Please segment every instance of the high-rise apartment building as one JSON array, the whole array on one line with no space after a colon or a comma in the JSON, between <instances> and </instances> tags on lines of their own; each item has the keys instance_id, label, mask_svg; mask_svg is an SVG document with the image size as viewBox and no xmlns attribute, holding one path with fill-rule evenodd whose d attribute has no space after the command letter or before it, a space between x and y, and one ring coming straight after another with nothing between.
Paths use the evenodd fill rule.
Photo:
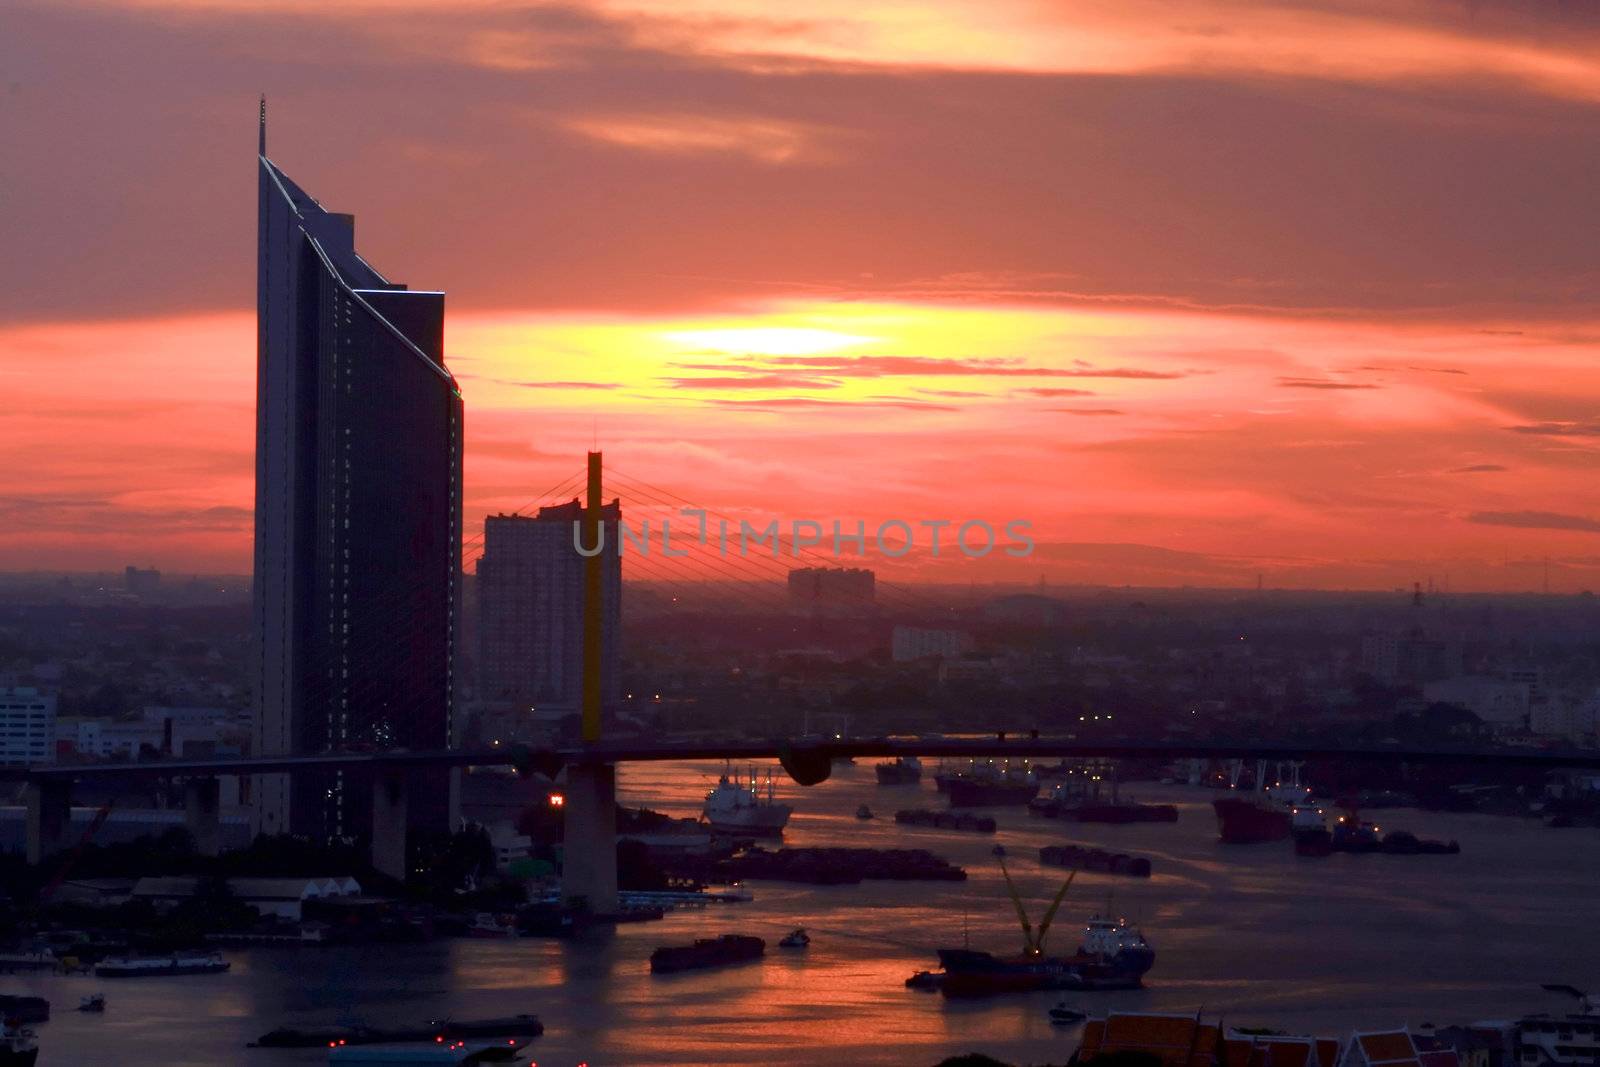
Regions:
<instances>
[{"instance_id":1,"label":"high-rise apartment building","mask_svg":"<svg viewBox=\"0 0 1600 1067\"><path fill-rule=\"evenodd\" d=\"M0 765L21 766L53 763L55 759L56 696L32 687L0 687Z\"/></svg>"},{"instance_id":2,"label":"high-rise apartment building","mask_svg":"<svg viewBox=\"0 0 1600 1067\"><path fill-rule=\"evenodd\" d=\"M462 398L442 354L444 294L409 289L384 277L355 251L353 216L328 212L266 157L264 107L258 171L258 350L254 591L255 671L255 752L262 755L447 748L455 738L452 667L460 586ZM258 831L328 838L362 834L372 817L365 785L344 774L259 777L253 788ZM412 823L445 829L450 817L441 789L412 790Z\"/></svg>"},{"instance_id":3,"label":"high-rise apartment building","mask_svg":"<svg viewBox=\"0 0 1600 1067\"><path fill-rule=\"evenodd\" d=\"M540 509L537 516L497 515L485 519L484 552L477 565L479 699L488 705L528 707L535 718L547 720L578 713L581 705L584 577L585 560L574 545L574 525L582 517L582 504L576 502ZM602 702L609 707L619 699L621 570L618 544L620 505L615 501L603 507L604 542L602 580Z\"/></svg>"}]
</instances>

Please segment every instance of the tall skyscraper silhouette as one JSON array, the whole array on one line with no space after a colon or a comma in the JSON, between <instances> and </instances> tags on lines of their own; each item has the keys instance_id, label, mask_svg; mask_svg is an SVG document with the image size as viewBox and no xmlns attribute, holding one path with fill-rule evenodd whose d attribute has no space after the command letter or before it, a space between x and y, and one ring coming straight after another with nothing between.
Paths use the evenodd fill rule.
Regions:
<instances>
[{"instance_id":1,"label":"tall skyscraper silhouette","mask_svg":"<svg viewBox=\"0 0 1600 1067\"><path fill-rule=\"evenodd\" d=\"M353 216L328 212L266 157L264 102L258 168L258 357L254 597L256 752L263 755L445 748L455 739L452 669L459 599L463 399L442 355L444 293L411 290L388 280L355 252ZM259 777L253 788L258 831L328 838L361 835L371 822L369 785L348 775ZM444 829L450 812L440 789L412 790L412 822Z\"/></svg>"}]
</instances>

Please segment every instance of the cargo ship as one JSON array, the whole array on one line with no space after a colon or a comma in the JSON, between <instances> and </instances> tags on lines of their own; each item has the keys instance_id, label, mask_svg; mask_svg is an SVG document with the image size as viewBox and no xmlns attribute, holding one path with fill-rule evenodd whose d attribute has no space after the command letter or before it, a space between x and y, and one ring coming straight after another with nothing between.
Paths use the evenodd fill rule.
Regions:
<instances>
[{"instance_id":1,"label":"cargo ship","mask_svg":"<svg viewBox=\"0 0 1600 1067\"><path fill-rule=\"evenodd\" d=\"M765 943L761 938L742 935L725 934L718 937L698 939L688 946L666 946L655 949L650 958L651 973L669 973L729 965L760 958L764 955Z\"/></svg>"},{"instance_id":2,"label":"cargo ship","mask_svg":"<svg viewBox=\"0 0 1600 1067\"><path fill-rule=\"evenodd\" d=\"M876 764L875 769L877 780L880 785L894 785L919 784L922 774L922 765L916 756L900 757L893 761L887 761Z\"/></svg>"},{"instance_id":3,"label":"cargo ship","mask_svg":"<svg viewBox=\"0 0 1600 1067\"><path fill-rule=\"evenodd\" d=\"M702 812L703 818L712 832L741 837L780 837L793 810L789 805L776 802L774 780L769 770L764 789L759 785L753 768L747 784L728 769L723 772L716 787L707 794Z\"/></svg>"},{"instance_id":4,"label":"cargo ship","mask_svg":"<svg viewBox=\"0 0 1600 1067\"><path fill-rule=\"evenodd\" d=\"M129 978L221 973L229 970L230 964L218 953L179 953L168 956L146 957L123 957L107 958L95 966L94 973L97 977Z\"/></svg>"},{"instance_id":5,"label":"cargo ship","mask_svg":"<svg viewBox=\"0 0 1600 1067\"><path fill-rule=\"evenodd\" d=\"M1212 802L1217 817L1220 841L1230 844L1252 844L1284 840L1290 836L1292 825L1291 810L1260 794L1228 795Z\"/></svg>"},{"instance_id":6,"label":"cargo ship","mask_svg":"<svg viewBox=\"0 0 1600 1067\"><path fill-rule=\"evenodd\" d=\"M1141 822L1177 822L1178 808L1168 804L1145 804L1121 799L1116 765L1111 762L1081 769L1071 769L1065 779L1055 783L1048 794L1034 798L1028 805L1031 813L1048 817L1083 822L1122 824ZM1109 785L1109 797L1103 795L1102 787Z\"/></svg>"},{"instance_id":7,"label":"cargo ship","mask_svg":"<svg viewBox=\"0 0 1600 1067\"><path fill-rule=\"evenodd\" d=\"M992 761L984 764L973 763L970 768L947 778L943 785L951 807L1004 806L1025 806L1037 797L1040 788L1037 778L1026 764L1020 767L996 766Z\"/></svg>"},{"instance_id":8,"label":"cargo ship","mask_svg":"<svg viewBox=\"0 0 1600 1067\"><path fill-rule=\"evenodd\" d=\"M1310 801L1310 786L1301 784L1298 760L1291 763L1287 780L1283 774L1283 763L1278 763L1278 774L1271 782L1267 777L1267 760L1257 760L1253 791L1237 789L1244 766L1236 762L1228 796L1210 802L1216 816L1217 836L1228 845L1258 845L1264 841L1280 841L1301 829L1313 838L1323 813Z\"/></svg>"},{"instance_id":9,"label":"cargo ship","mask_svg":"<svg viewBox=\"0 0 1600 1067\"><path fill-rule=\"evenodd\" d=\"M1301 856L1318 857L1330 855L1333 851L1332 836L1327 827L1324 809L1312 803L1295 804L1291 810L1291 828L1296 854Z\"/></svg>"},{"instance_id":10,"label":"cargo ship","mask_svg":"<svg viewBox=\"0 0 1600 1067\"><path fill-rule=\"evenodd\" d=\"M1143 975L1154 965L1155 951L1142 934L1124 919L1095 915L1085 923L1083 941L1071 956L1058 957L1045 954L1045 939L1055 915L1078 871L1071 871L1035 930L1027 918L1026 910L1007 871L1002 854L999 865L1023 929L1023 950L1019 955L1004 957L968 948L937 950L944 972L939 988L946 997L977 997L1003 993L1061 989L1088 990L1131 989L1141 987Z\"/></svg>"},{"instance_id":11,"label":"cargo ship","mask_svg":"<svg viewBox=\"0 0 1600 1067\"><path fill-rule=\"evenodd\" d=\"M1146 939L1124 919L1093 916L1086 924L1083 942L1072 956L1055 957L1026 952L1015 957L998 957L990 953L965 949L940 949L938 953L945 975L941 990L946 997L972 997L1014 992L1069 989L1087 991L1133 989L1142 986L1142 978L1154 964L1155 952Z\"/></svg>"}]
</instances>

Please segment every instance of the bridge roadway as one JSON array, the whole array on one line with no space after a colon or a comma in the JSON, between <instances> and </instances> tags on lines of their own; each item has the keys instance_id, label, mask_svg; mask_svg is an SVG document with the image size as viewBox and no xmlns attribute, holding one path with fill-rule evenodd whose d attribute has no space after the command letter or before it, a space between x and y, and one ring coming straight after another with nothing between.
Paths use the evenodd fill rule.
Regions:
<instances>
[{"instance_id":1,"label":"bridge roadway","mask_svg":"<svg viewBox=\"0 0 1600 1067\"><path fill-rule=\"evenodd\" d=\"M1600 749L1476 745L1363 743L1343 745L1324 742L1198 739L1152 740L1008 736L900 737L817 739L640 741L618 740L540 748L511 745L476 749L271 756L0 768L0 780L77 781L287 773L322 770L399 770L412 767L510 766L541 771L565 766L657 761L792 759L796 756L889 758L893 757L1047 759L1070 758L1154 759L1193 758L1291 760L1329 759L1416 764L1452 763L1552 769L1600 769Z\"/></svg>"}]
</instances>

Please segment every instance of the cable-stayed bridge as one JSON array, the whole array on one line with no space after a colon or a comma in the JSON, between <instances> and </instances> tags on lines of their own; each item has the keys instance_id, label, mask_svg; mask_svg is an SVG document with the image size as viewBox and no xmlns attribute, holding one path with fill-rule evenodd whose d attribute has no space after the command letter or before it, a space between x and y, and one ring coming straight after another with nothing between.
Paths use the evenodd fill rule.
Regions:
<instances>
[{"instance_id":1,"label":"cable-stayed bridge","mask_svg":"<svg viewBox=\"0 0 1600 1067\"><path fill-rule=\"evenodd\" d=\"M835 759L911 756L958 759L1150 759L1335 760L1403 764L1448 764L1555 769L1600 769L1600 750L1469 744L1350 743L1262 739L1041 736L1034 731L978 736L823 737L695 739L601 737L598 553L585 560L582 741L528 746L510 744L476 749L291 752L232 757L0 768L0 778L26 783L29 862L65 847L73 783L114 783L153 779L182 781L188 824L202 853L219 848L218 777L342 773L371 776L373 866L399 878L405 874L407 772L418 769L503 765L552 777L566 771L567 896L585 896L600 912L615 904L615 765L640 761L777 759L794 780L809 786L827 779ZM801 536L798 525L774 525L757 552L747 552L740 521L613 469L602 476L599 453L591 453L587 468L557 484L515 513L569 501L583 488L581 544L594 547L607 495L663 535L665 522L674 520L673 551L650 551L619 535L625 577L688 590L715 581L725 596L764 613L788 602L787 578L792 566L839 566L839 555L819 549L823 530ZM941 615L950 610L909 586L879 580L862 599L896 614ZM352 624L405 628L406 604L373 602L352 611ZM482 532L462 545L464 562L482 552ZM329 697L308 684L301 698L312 705ZM729 551L728 530L741 531L739 550Z\"/></svg>"}]
</instances>

